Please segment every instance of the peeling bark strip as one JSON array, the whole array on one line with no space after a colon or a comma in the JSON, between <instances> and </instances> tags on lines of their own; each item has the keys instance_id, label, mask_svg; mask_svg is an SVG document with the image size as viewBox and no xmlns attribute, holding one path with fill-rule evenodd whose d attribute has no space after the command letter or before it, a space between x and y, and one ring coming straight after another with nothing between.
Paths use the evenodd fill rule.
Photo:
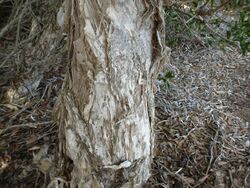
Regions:
<instances>
[{"instance_id":1,"label":"peeling bark strip","mask_svg":"<svg viewBox=\"0 0 250 188\"><path fill-rule=\"evenodd\" d=\"M68 14L70 16L65 23L65 28L69 28L69 55L70 63L56 112L60 128L59 140L60 140L60 152L73 160L74 166L72 173L71 187L97 188L102 187L141 187L150 176L150 169L153 147L153 130L154 108L153 83L168 51L164 45L164 25L161 1L156 0L70 0L66 2L66 19Z\"/></svg>"}]
</instances>

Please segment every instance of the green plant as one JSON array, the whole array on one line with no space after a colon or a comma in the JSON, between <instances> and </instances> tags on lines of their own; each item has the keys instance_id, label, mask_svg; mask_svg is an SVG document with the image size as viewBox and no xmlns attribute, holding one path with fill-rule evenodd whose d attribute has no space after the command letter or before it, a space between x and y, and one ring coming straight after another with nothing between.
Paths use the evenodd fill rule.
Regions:
<instances>
[{"instance_id":1,"label":"green plant","mask_svg":"<svg viewBox=\"0 0 250 188\"><path fill-rule=\"evenodd\" d=\"M229 45L237 46L241 51L244 55L245 54L250 51L250 0L222 0L218 1L210 0L196 0L192 1L175 1L170 6L166 7L166 20L167 26L166 39L166 44L171 47L175 47L188 41L197 41L204 45L209 45L216 44L222 47ZM220 28L223 24L223 29Z\"/></svg>"},{"instance_id":2,"label":"green plant","mask_svg":"<svg viewBox=\"0 0 250 188\"><path fill-rule=\"evenodd\" d=\"M159 80L164 82L166 88L169 89L170 88L170 84L171 78L172 80L175 76L174 72L170 71L166 71L165 74L159 76L158 79Z\"/></svg>"},{"instance_id":3,"label":"green plant","mask_svg":"<svg viewBox=\"0 0 250 188\"><path fill-rule=\"evenodd\" d=\"M243 54L250 51L250 5L249 5L245 8L244 8L240 11L240 15L238 20L233 23L231 28L232 29L227 32L227 38L231 40L238 41L241 48Z\"/></svg>"}]
</instances>

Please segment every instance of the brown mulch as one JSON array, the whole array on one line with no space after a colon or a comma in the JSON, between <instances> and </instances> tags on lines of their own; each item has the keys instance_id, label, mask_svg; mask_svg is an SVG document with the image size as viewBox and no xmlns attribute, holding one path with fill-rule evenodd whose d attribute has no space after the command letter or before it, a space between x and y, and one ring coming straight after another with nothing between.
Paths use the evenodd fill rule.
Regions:
<instances>
[{"instance_id":1,"label":"brown mulch","mask_svg":"<svg viewBox=\"0 0 250 188\"><path fill-rule=\"evenodd\" d=\"M153 175L150 183L159 187L250 187L250 129L249 125L250 119L250 100L249 96L250 82L250 56L243 56L231 49L225 52L219 49L213 48L194 51L174 51L172 55L172 60L170 65L166 65L166 71L172 71L176 76L171 80L170 87L168 90L161 89L156 96L156 106L159 120L156 126L156 144L155 148L156 154L153 167Z\"/></svg>"}]
</instances>

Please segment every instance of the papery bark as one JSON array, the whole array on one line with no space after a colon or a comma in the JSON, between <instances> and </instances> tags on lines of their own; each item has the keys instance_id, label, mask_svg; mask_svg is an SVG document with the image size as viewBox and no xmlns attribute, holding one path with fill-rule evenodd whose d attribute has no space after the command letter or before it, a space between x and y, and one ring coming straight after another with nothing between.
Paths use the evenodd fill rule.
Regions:
<instances>
[{"instance_id":1,"label":"papery bark","mask_svg":"<svg viewBox=\"0 0 250 188\"><path fill-rule=\"evenodd\" d=\"M72 0L65 2L65 16L64 27L68 32L69 54L70 64L56 109L56 115L60 129L59 133L60 151L62 155L66 155L73 161L74 167L72 172L71 187L140 187L146 182L150 175L151 160L153 155L153 130L154 108L153 84L162 64L166 60L168 51L164 44L164 22L161 1L153 0Z\"/></svg>"}]
</instances>

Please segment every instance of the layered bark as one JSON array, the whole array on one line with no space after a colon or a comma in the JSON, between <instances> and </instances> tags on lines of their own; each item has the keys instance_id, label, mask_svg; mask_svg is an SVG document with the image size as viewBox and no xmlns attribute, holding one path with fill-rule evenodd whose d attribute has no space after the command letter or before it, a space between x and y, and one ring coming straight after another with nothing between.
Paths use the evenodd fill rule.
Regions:
<instances>
[{"instance_id":1,"label":"layered bark","mask_svg":"<svg viewBox=\"0 0 250 188\"><path fill-rule=\"evenodd\" d=\"M154 107L153 84L167 51L164 45L164 24L161 9L161 2L157 0L70 0L66 2L66 21L64 26L69 32L68 36L69 44L69 67L57 107L56 114L60 128L59 138L61 155L66 155L73 161L74 167L72 174L71 187L141 187L150 176L150 167L153 149L153 131Z\"/></svg>"}]
</instances>

